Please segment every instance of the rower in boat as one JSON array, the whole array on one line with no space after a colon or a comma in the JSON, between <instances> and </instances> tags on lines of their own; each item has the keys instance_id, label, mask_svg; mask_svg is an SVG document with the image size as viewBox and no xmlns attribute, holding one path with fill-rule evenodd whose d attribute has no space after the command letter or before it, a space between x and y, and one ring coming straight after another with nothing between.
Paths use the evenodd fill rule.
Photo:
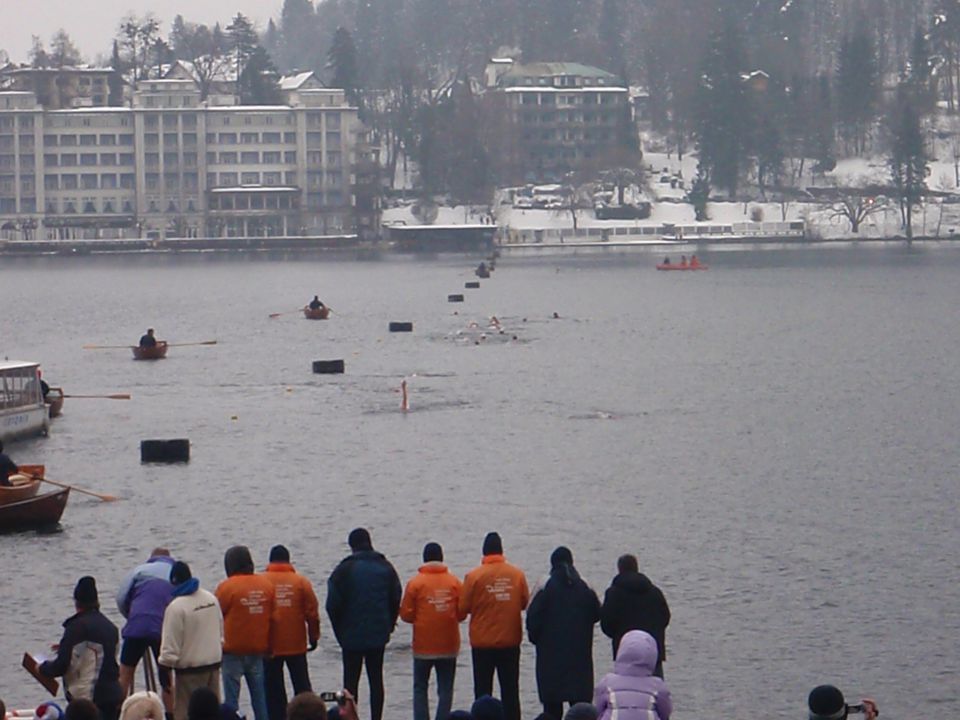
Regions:
<instances>
[{"instance_id":1,"label":"rower in boat","mask_svg":"<svg viewBox=\"0 0 960 720\"><path fill-rule=\"evenodd\" d=\"M315 311L323 309L326 306L319 300L318 295L315 295L312 301L308 305L309 309Z\"/></svg>"},{"instance_id":2,"label":"rower in boat","mask_svg":"<svg viewBox=\"0 0 960 720\"><path fill-rule=\"evenodd\" d=\"M668 256L666 257L665 257L663 262L662 265L667 266L669 266L671 263L670 257Z\"/></svg>"},{"instance_id":3,"label":"rower in boat","mask_svg":"<svg viewBox=\"0 0 960 720\"><path fill-rule=\"evenodd\" d=\"M0 486L11 487L10 476L18 473L20 468L11 460L9 456L4 453L4 447L2 441L0 441Z\"/></svg>"},{"instance_id":4,"label":"rower in boat","mask_svg":"<svg viewBox=\"0 0 960 720\"><path fill-rule=\"evenodd\" d=\"M699 268L701 265L699 260L695 254L690 257L690 265L689 263L690 268Z\"/></svg>"},{"instance_id":5,"label":"rower in boat","mask_svg":"<svg viewBox=\"0 0 960 720\"><path fill-rule=\"evenodd\" d=\"M688 263L687 259L685 255L682 255L681 258L680 267L682 268L686 268L688 267Z\"/></svg>"},{"instance_id":6,"label":"rower in boat","mask_svg":"<svg viewBox=\"0 0 960 720\"><path fill-rule=\"evenodd\" d=\"M157 346L158 342L155 336L155 332L153 328L148 328L147 333L140 338L139 343L139 347L144 348L152 348Z\"/></svg>"}]
</instances>

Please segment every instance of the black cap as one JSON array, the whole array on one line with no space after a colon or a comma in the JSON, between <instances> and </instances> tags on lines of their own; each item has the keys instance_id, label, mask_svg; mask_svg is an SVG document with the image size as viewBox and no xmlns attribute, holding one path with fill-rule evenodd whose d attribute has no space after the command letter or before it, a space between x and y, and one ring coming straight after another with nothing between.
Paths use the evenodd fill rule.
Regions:
<instances>
[{"instance_id":1,"label":"black cap","mask_svg":"<svg viewBox=\"0 0 960 720\"><path fill-rule=\"evenodd\" d=\"M348 535L348 544L353 551L368 550L372 550L372 541L369 531L364 528L356 528Z\"/></svg>"},{"instance_id":2,"label":"black cap","mask_svg":"<svg viewBox=\"0 0 960 720\"><path fill-rule=\"evenodd\" d=\"M73 596L77 605L84 607L99 607L99 602L98 593L95 580L92 576L82 576L76 584Z\"/></svg>"},{"instance_id":3,"label":"black cap","mask_svg":"<svg viewBox=\"0 0 960 720\"><path fill-rule=\"evenodd\" d=\"M839 689L831 685L821 685L813 689L808 697L809 716L811 720L840 720L846 716L847 708L843 694Z\"/></svg>"},{"instance_id":4,"label":"black cap","mask_svg":"<svg viewBox=\"0 0 960 720\"><path fill-rule=\"evenodd\" d=\"M188 564L182 561L178 561L173 564L170 573L170 582L174 585L179 585L193 578L192 575L191 570Z\"/></svg>"},{"instance_id":5,"label":"black cap","mask_svg":"<svg viewBox=\"0 0 960 720\"><path fill-rule=\"evenodd\" d=\"M483 555L503 554L503 548L501 538L497 532L489 532L486 536L483 543L482 551Z\"/></svg>"},{"instance_id":6,"label":"black cap","mask_svg":"<svg viewBox=\"0 0 960 720\"><path fill-rule=\"evenodd\" d=\"M290 554L288 549L282 545L277 545L270 549L269 562L290 562Z\"/></svg>"},{"instance_id":7,"label":"black cap","mask_svg":"<svg viewBox=\"0 0 960 720\"><path fill-rule=\"evenodd\" d=\"M572 552L566 546L560 546L553 551L550 558L551 567L554 568L564 564L569 565L573 564Z\"/></svg>"},{"instance_id":8,"label":"black cap","mask_svg":"<svg viewBox=\"0 0 960 720\"><path fill-rule=\"evenodd\" d=\"M441 545L435 542L428 542L423 549L423 562L429 562L434 561L439 562L443 561L443 553Z\"/></svg>"}]
</instances>

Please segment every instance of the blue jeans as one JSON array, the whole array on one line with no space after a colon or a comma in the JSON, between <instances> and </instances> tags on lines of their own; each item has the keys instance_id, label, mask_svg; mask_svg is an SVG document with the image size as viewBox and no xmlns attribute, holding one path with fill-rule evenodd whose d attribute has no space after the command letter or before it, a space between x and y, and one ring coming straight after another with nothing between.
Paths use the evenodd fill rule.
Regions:
<instances>
[{"instance_id":1,"label":"blue jeans","mask_svg":"<svg viewBox=\"0 0 960 720\"><path fill-rule=\"evenodd\" d=\"M453 658L427 659L414 658L413 676L414 680L413 691L413 720L429 720L429 710L428 687L431 669L436 668L438 702L436 716L436 720L446 720L451 711L457 659Z\"/></svg>"},{"instance_id":2,"label":"blue jeans","mask_svg":"<svg viewBox=\"0 0 960 720\"><path fill-rule=\"evenodd\" d=\"M224 702L239 709L240 681L245 677L251 702L256 720L268 720L268 714L266 698L263 659L261 655L238 655L223 653L221 671L223 680L224 696Z\"/></svg>"}]
</instances>

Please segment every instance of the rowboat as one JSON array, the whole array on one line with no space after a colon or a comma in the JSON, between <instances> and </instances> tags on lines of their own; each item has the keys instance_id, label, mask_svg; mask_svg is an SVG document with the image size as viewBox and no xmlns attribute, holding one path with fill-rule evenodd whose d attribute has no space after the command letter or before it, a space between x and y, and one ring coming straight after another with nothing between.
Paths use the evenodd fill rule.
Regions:
<instances>
[{"instance_id":1,"label":"rowboat","mask_svg":"<svg viewBox=\"0 0 960 720\"><path fill-rule=\"evenodd\" d=\"M49 414L41 394L41 387L38 362L0 361L0 442L35 435L45 435L49 428Z\"/></svg>"},{"instance_id":2,"label":"rowboat","mask_svg":"<svg viewBox=\"0 0 960 720\"><path fill-rule=\"evenodd\" d=\"M131 346L133 352L134 360L156 360L165 358L168 350L168 346L166 341L159 341L156 346Z\"/></svg>"},{"instance_id":3,"label":"rowboat","mask_svg":"<svg viewBox=\"0 0 960 720\"><path fill-rule=\"evenodd\" d=\"M691 265L657 264L656 269L660 271L688 271L707 270L708 266L703 264Z\"/></svg>"},{"instance_id":4,"label":"rowboat","mask_svg":"<svg viewBox=\"0 0 960 720\"><path fill-rule=\"evenodd\" d=\"M324 320L328 318L330 313L329 307L324 306L322 308L312 309L308 306L303 308L304 315L306 319L317 320Z\"/></svg>"},{"instance_id":5,"label":"rowboat","mask_svg":"<svg viewBox=\"0 0 960 720\"><path fill-rule=\"evenodd\" d=\"M41 482L33 476L43 477L45 470L44 465L19 465L19 472L8 479L13 486L0 486L0 507L36 496Z\"/></svg>"},{"instance_id":6,"label":"rowboat","mask_svg":"<svg viewBox=\"0 0 960 720\"><path fill-rule=\"evenodd\" d=\"M51 419L59 416L62 412L65 397L63 389L58 387L51 387L45 398L49 413Z\"/></svg>"},{"instance_id":7,"label":"rowboat","mask_svg":"<svg viewBox=\"0 0 960 720\"><path fill-rule=\"evenodd\" d=\"M54 526L59 522L67 502L70 488L64 489L0 506L0 532L7 532L19 530L42 529Z\"/></svg>"}]
</instances>

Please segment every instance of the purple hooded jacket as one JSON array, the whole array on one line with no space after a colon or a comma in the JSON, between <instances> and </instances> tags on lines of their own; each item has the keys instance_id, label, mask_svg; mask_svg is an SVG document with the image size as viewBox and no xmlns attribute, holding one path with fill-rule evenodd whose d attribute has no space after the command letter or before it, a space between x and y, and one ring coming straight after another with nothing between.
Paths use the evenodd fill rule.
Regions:
<instances>
[{"instance_id":1,"label":"purple hooded jacket","mask_svg":"<svg viewBox=\"0 0 960 720\"><path fill-rule=\"evenodd\" d=\"M639 630L632 630L622 636L613 670L599 681L594 691L594 703L599 715L599 720L668 720L672 711L671 695L664 681L652 674L657 663L658 653L656 640L649 633Z\"/></svg>"},{"instance_id":2,"label":"purple hooded jacket","mask_svg":"<svg viewBox=\"0 0 960 720\"><path fill-rule=\"evenodd\" d=\"M159 640L161 636L164 612L172 597L172 586L170 582L170 571L174 563L173 558L162 556L153 556L145 563L137 567L127 576L117 592L116 601L119 611L128 620L121 632L122 638L155 639Z\"/></svg>"}]
</instances>

